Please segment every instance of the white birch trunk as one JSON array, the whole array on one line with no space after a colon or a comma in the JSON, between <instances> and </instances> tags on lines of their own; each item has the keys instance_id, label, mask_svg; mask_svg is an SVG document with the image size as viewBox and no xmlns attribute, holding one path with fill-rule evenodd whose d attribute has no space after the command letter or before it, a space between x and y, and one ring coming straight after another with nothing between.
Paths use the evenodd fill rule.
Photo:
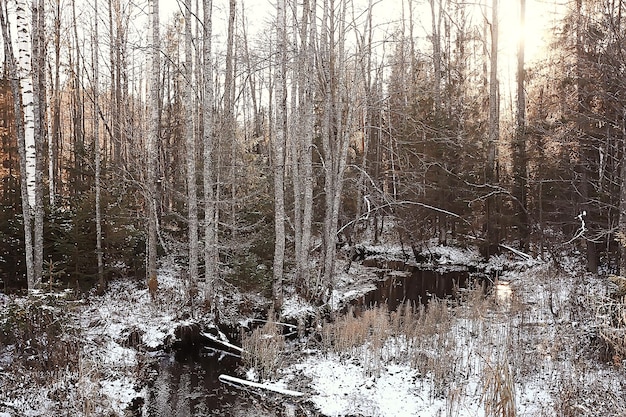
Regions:
<instances>
[{"instance_id":1,"label":"white birch trunk","mask_svg":"<svg viewBox=\"0 0 626 417\"><path fill-rule=\"evenodd\" d=\"M277 5L277 52L276 56L277 62L276 74L277 84L276 92L277 108L277 126L273 142L274 170L274 196L275 210L274 214L275 228L275 240L273 270L273 292L275 308L280 309L282 305L285 246L285 196L284 189L285 167L285 148L287 141L287 100L286 77L287 48L286 29L286 9L285 0L278 0Z\"/></svg>"},{"instance_id":2,"label":"white birch trunk","mask_svg":"<svg viewBox=\"0 0 626 417\"><path fill-rule=\"evenodd\" d=\"M159 122L159 84L160 80L159 31L159 0L150 0L150 32L149 61L150 71L149 80L148 113L147 152L147 198L146 205L148 221L148 237L147 248L148 256L147 271L148 279L156 281L157 275L157 180L156 176L158 160Z\"/></svg>"},{"instance_id":3,"label":"white birch trunk","mask_svg":"<svg viewBox=\"0 0 626 417\"><path fill-rule=\"evenodd\" d=\"M36 159L35 136L34 91L31 60L32 54L31 30L32 14L31 9L26 0L15 0L16 9L17 43L18 54L17 59L17 68L22 98L22 104L24 124L24 139L26 159L26 169L25 173L27 184L27 199L31 212L34 211L35 205L36 179Z\"/></svg>"},{"instance_id":4,"label":"white birch trunk","mask_svg":"<svg viewBox=\"0 0 626 417\"><path fill-rule=\"evenodd\" d=\"M0 11L0 21L2 28L2 33L4 42L5 59L8 61L11 87L14 100L14 108L17 136L20 171L20 181L25 242L25 257L27 273L27 280L28 290L30 291L36 288L36 281L34 271L34 264L32 234L32 218L28 196L28 183L26 175L22 174L27 171L26 166L26 153L25 142L24 108L22 104L22 93L20 79L20 73L13 50L13 46L7 21L5 19L5 12L4 7Z\"/></svg>"},{"instance_id":5,"label":"white birch trunk","mask_svg":"<svg viewBox=\"0 0 626 417\"><path fill-rule=\"evenodd\" d=\"M186 124L184 128L186 141L187 169L188 223L189 231L188 235L189 255L189 276L190 284L194 289L197 284L198 276L198 262L199 256L198 233L198 208L196 178L196 153L193 117L195 100L194 98L192 82L193 70L191 14L191 0L185 0L185 10L184 14L185 26L185 60L183 69L183 73L185 90L185 99L184 103Z\"/></svg>"},{"instance_id":6,"label":"white birch trunk","mask_svg":"<svg viewBox=\"0 0 626 417\"><path fill-rule=\"evenodd\" d=\"M203 0L203 79L202 83L203 95L202 115L203 121L203 187L205 207L204 218L204 252L205 274L205 300L213 301L215 294L215 281L217 273L218 252L217 247L217 223L216 218L217 214L214 188L215 178L213 157L214 151L213 133L214 129L213 106L214 99L213 78L213 66L211 45L212 37L212 0Z\"/></svg>"}]
</instances>

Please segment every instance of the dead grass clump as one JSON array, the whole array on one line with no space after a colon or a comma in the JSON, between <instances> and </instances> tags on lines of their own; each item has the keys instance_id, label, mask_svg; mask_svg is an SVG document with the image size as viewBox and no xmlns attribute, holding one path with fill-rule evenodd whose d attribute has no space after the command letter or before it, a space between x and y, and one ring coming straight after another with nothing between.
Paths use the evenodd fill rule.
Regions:
<instances>
[{"instance_id":1,"label":"dead grass clump","mask_svg":"<svg viewBox=\"0 0 626 417\"><path fill-rule=\"evenodd\" d=\"M516 416L515 396L513 376L509 365L505 360L500 360L494 364L488 363L484 370L483 379L483 390L481 398L485 412L485 416L502 417L512 417Z\"/></svg>"},{"instance_id":2,"label":"dead grass clump","mask_svg":"<svg viewBox=\"0 0 626 417\"><path fill-rule=\"evenodd\" d=\"M468 287L467 289L463 290L463 295L459 299L460 304L462 307L467 318L475 320L484 318L485 315L491 302L487 296L485 282L473 281Z\"/></svg>"},{"instance_id":3,"label":"dead grass clump","mask_svg":"<svg viewBox=\"0 0 626 417\"><path fill-rule=\"evenodd\" d=\"M602 297L596 300L597 305L595 318L598 325L598 333L607 348L605 356L609 357L611 362L616 366L622 366L626 358L626 297L621 295L618 297Z\"/></svg>"},{"instance_id":4,"label":"dead grass clump","mask_svg":"<svg viewBox=\"0 0 626 417\"><path fill-rule=\"evenodd\" d=\"M368 374L377 375L386 363L406 363L419 370L422 375L428 375L439 388L443 389L451 379L457 358L456 343L452 329L453 317L448 303L443 300L432 300L428 306L407 304L390 313L385 305L370 309L357 314L352 310L345 315L338 318L333 322L324 324L322 332L323 344L327 349L340 355L347 355L356 359L364 365Z\"/></svg>"},{"instance_id":5,"label":"dead grass clump","mask_svg":"<svg viewBox=\"0 0 626 417\"><path fill-rule=\"evenodd\" d=\"M345 315L337 319L332 323L325 324L322 333L324 344L327 348L339 354L346 353L354 353L367 343L374 342L378 345L384 343L390 333L389 326L389 316L386 307L379 307L366 310L360 314L356 314L352 309Z\"/></svg>"},{"instance_id":6,"label":"dead grass clump","mask_svg":"<svg viewBox=\"0 0 626 417\"><path fill-rule=\"evenodd\" d=\"M263 326L256 329L249 335L244 335L242 339L244 364L249 367L254 368L258 373L261 379L270 379L276 376L276 371L280 368L281 356L285 344L284 337L273 320L271 319ZM270 317L274 316L271 313Z\"/></svg>"}]
</instances>

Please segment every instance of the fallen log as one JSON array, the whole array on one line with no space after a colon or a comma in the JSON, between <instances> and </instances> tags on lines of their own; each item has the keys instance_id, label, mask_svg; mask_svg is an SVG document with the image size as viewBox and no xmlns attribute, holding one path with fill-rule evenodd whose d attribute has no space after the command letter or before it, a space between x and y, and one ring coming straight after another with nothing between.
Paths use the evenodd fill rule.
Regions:
<instances>
[{"instance_id":1,"label":"fallen log","mask_svg":"<svg viewBox=\"0 0 626 417\"><path fill-rule=\"evenodd\" d=\"M236 351L242 353L244 352L243 348L240 347L223 340L220 339L213 335L209 333L203 332L201 332L200 335L205 338L215 343Z\"/></svg>"},{"instance_id":2,"label":"fallen log","mask_svg":"<svg viewBox=\"0 0 626 417\"><path fill-rule=\"evenodd\" d=\"M278 393L280 394L298 397L304 396L304 393L296 391L285 389L275 386L267 384L263 384L245 380L227 375L221 374L218 378L221 382L238 388L247 387L262 389Z\"/></svg>"},{"instance_id":3,"label":"fallen log","mask_svg":"<svg viewBox=\"0 0 626 417\"><path fill-rule=\"evenodd\" d=\"M525 260L529 261L534 259L532 256L521 251L504 244L500 244L500 248L501 247L510 251L519 256Z\"/></svg>"}]
</instances>

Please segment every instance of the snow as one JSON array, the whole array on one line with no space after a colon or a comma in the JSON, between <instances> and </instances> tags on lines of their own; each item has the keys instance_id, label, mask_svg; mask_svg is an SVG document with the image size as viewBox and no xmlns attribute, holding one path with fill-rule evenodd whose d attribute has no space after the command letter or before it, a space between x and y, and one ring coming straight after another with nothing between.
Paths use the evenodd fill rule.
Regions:
<instances>
[{"instance_id":1,"label":"snow","mask_svg":"<svg viewBox=\"0 0 626 417\"><path fill-rule=\"evenodd\" d=\"M110 281L108 291L102 296L91 295L87 301L75 303L70 311L76 322L72 325L81 337L78 369L59 369L57 379L47 387L41 387L34 384L25 384L15 377L5 383L12 384L10 393L3 386L3 378L0 372L0 413L11 413L13 409L19 411L19 415L38 416L61 415L126 415L128 407L135 398L145 396L141 370L150 357L150 351L164 350L174 338L174 330L177 326L191 322L185 316L182 287L174 267L165 267L158 270L160 300L153 302L143 284L130 280ZM29 298L19 297L11 300L24 308L34 299L48 297L63 299L69 293L36 293ZM10 346L0 350L0 371L10 367L15 358ZM0 294L0 308L9 304L9 297ZM68 401L56 400L58 391L63 391ZM58 308L44 305L41 310ZM3 404L10 406L8 410L3 410ZM84 409L87 399L90 406ZM140 345L135 347L131 341Z\"/></svg>"},{"instance_id":2,"label":"snow","mask_svg":"<svg viewBox=\"0 0 626 417\"><path fill-rule=\"evenodd\" d=\"M384 343L380 351L373 349L373 341L355 349L338 353L323 348L295 359L280 375L281 381L302 390L297 381L310 381L307 386L310 401L322 416L345 416L356 415L376 417L417 415L470 417L487 415L485 407L487 389L502 378L510 378L517 416L553 416L561 409L575 410L577 415L595 415L609 405L623 413L626 408L619 396L626 384L622 368L607 366L592 355L582 356L581 349L588 349L588 336L593 330L593 317L577 317L584 314L593 314L593 310L578 309L581 303L590 303L604 291L603 279L585 274L579 264L569 259L563 259L564 270L556 270L549 265L521 258L514 260L502 255L491 261L491 267L498 272L499 278L487 298L480 296L479 290L469 291L463 304L449 309L450 322L431 335L429 340L411 340L391 335ZM442 261L453 263L475 259L473 251L438 249ZM406 358L417 353L423 357L414 364ZM616 393L607 398L604 393Z\"/></svg>"},{"instance_id":3,"label":"snow","mask_svg":"<svg viewBox=\"0 0 626 417\"><path fill-rule=\"evenodd\" d=\"M324 416L432 416L485 417L486 392L496 378L511 379L517 416L551 416L564 409L576 415L591 416L609 408L616 415L626 415L626 406L620 395L626 388L623 366L601 362L592 340L598 324L594 302L606 295L606 280L587 274L575 259L560 259L560 269L509 252L482 264L498 276L487 297L480 289L462 291L464 302L442 307L441 314L431 321L420 321L416 332L410 336L369 329L379 338L340 352L325 343L324 338L289 342L287 351L281 356L284 366L272 380L260 381L258 372L249 368L246 379L282 390L304 392L309 407ZM15 354L11 346L0 351L0 417L19 415L36 416L59 415L86 415L82 408L88 398L92 415L124 415L134 398L146 396L145 382L139 374L145 361L172 342L176 326L193 322L183 310L184 289L174 267L159 270L160 299L154 303L142 285L127 280L112 282L106 295L93 297L74 307L81 338L79 372L60 369L58 378L45 387L32 385L28 375L13 375L5 380L2 372L14 368ZM348 273L338 273L333 305L337 308L371 288L378 277L372 270L354 263ZM477 264L480 260L475 249L449 248L433 245L430 250L439 265ZM315 315L315 308L295 294L285 298L283 318L295 319ZM26 305L27 299L14 300L0 294L0 308L14 301ZM131 344L131 334L139 337L140 349ZM313 332L323 335L320 322ZM66 392L64 399L58 399L59 392ZM398 248L386 247L396 254ZM10 394L5 388L12 384Z\"/></svg>"},{"instance_id":4,"label":"snow","mask_svg":"<svg viewBox=\"0 0 626 417\"><path fill-rule=\"evenodd\" d=\"M290 319L302 317L306 317L315 314L315 310L313 306L309 303L304 300L296 294L285 298L283 305L281 314L284 319Z\"/></svg>"},{"instance_id":5,"label":"snow","mask_svg":"<svg viewBox=\"0 0 626 417\"><path fill-rule=\"evenodd\" d=\"M421 411L430 408L432 404L426 404L420 396L421 392L414 388L411 383L417 376L417 372L407 367L391 364L380 378L369 377L360 366L350 363L342 363L338 357L334 355L326 358L311 357L306 361L294 367L296 371L303 372L314 380L312 388L319 392L310 398L322 414L328 416L334 416L353 415L389 417L416 415Z\"/></svg>"}]
</instances>

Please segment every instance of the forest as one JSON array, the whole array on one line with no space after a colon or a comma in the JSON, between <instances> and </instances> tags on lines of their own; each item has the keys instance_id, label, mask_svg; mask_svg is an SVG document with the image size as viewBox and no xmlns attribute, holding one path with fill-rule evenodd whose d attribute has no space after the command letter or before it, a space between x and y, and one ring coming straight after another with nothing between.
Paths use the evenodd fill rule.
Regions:
<instances>
[{"instance_id":1,"label":"forest","mask_svg":"<svg viewBox=\"0 0 626 417\"><path fill-rule=\"evenodd\" d=\"M49 301L50 294L71 294L71 299L144 296L148 306L172 295L181 306L167 311L181 320L200 316L211 326L232 321L233 293L256 294L262 298L240 304L238 314L250 317L261 309L264 319L287 320L295 298L317 312L307 319L331 314L334 335L343 333L332 306L347 273L364 276L362 260L391 251L408 264L445 259L446 249L472 252L470 269L479 263L487 275L496 261L523 275L527 268L545 268L537 282L543 288L566 272L592 282L593 295L611 326L592 330L603 361L621 370L626 357L624 301L626 269L626 39L626 4L621 0L510 1L412 0L277 0L265 3L227 0L0 0L3 56L0 84L0 179L0 331L0 366L18 354L20 342L10 325L26 320L16 312L21 308L41 321L27 326L32 336L46 329L46 302L71 317L70 301ZM505 391L496 389L484 415L517 415L502 407ZM557 318L559 298L574 300L551 290L540 302ZM239 340L251 350L270 348L254 333ZM493 365L506 391L509 376L505 358ZM400 321L428 321L430 312L407 311ZM19 409L0 395L0 417ZM558 415L580 415L581 409L568 403ZM496 291L501 272L488 278ZM28 308L14 300L35 298ZM445 314L435 301L432 314ZM417 336L394 328L406 339ZM277 333L270 320L264 331ZM95 407L87 416L109 409ZM626 410L620 401L612 410Z\"/></svg>"},{"instance_id":2,"label":"forest","mask_svg":"<svg viewBox=\"0 0 626 417\"><path fill-rule=\"evenodd\" d=\"M568 240L586 254L588 270L596 273L601 265L619 274L625 193L622 166L624 134L622 4L618 2L579 2L560 6L559 14L546 5L531 5L555 14L545 22L545 46L526 63L522 36L513 55L498 48L498 5L467 5L461 2L402 3L399 16L383 25L376 17L385 4L337 0L278 3L265 22L251 24L245 3L219 5L219 26L213 35L211 4L181 4L161 23L156 2L147 8L114 0L90 4L42 0L29 9L27 2L6 2L2 13L9 18L26 13L17 30L4 18L5 77L2 86L2 275L5 288L36 288L49 279L84 289L118 276L152 277L159 255L175 253L189 264L189 280L211 292L215 279L251 277L273 288L278 303L283 279L295 280L304 295L332 285L337 248L355 243L366 228L373 230L375 242L388 218L405 246L418 253L427 240L467 242L480 246L485 257L500 252L500 242L540 254L553 253ZM520 19L519 4L513 12L505 6L503 14ZM497 69L509 65L514 54L515 72Z\"/></svg>"}]
</instances>

